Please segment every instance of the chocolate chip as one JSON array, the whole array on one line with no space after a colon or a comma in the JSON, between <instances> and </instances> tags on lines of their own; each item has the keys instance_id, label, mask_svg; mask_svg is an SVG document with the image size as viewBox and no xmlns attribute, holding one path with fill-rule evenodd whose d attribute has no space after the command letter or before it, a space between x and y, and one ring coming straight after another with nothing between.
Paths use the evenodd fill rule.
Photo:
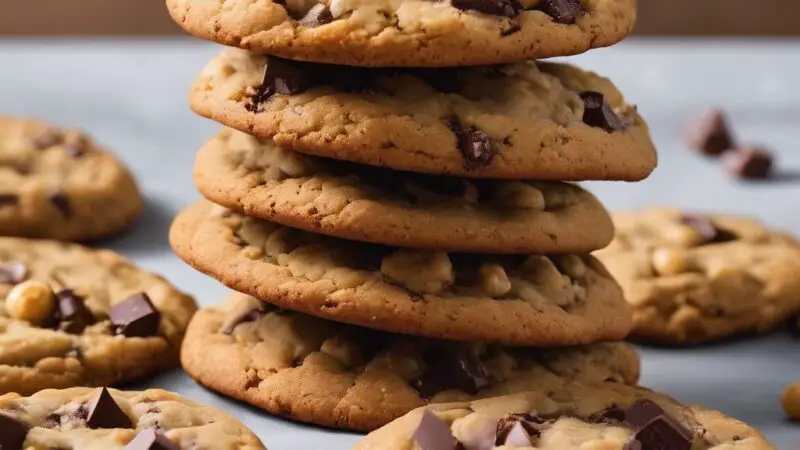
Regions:
<instances>
[{"instance_id":1,"label":"chocolate chip","mask_svg":"<svg viewBox=\"0 0 800 450\"><path fill-rule=\"evenodd\" d=\"M711 109L706 111L693 122L687 129L685 133L685 139L688 146L693 149L703 154L710 156L718 156L732 149L736 145L730 132L725 115L721 110L715 109Z\"/></svg>"},{"instance_id":2,"label":"chocolate chip","mask_svg":"<svg viewBox=\"0 0 800 450\"><path fill-rule=\"evenodd\" d=\"M16 194L0 194L0 206L8 206L17 205L19 202L19 196Z\"/></svg>"},{"instance_id":3,"label":"chocolate chip","mask_svg":"<svg viewBox=\"0 0 800 450\"><path fill-rule=\"evenodd\" d=\"M634 440L639 442L642 449L647 450L651 449L666 450L691 450L693 438L691 431L678 421L667 415L660 415L652 420L646 425L635 433Z\"/></svg>"},{"instance_id":4,"label":"chocolate chip","mask_svg":"<svg viewBox=\"0 0 800 450\"><path fill-rule=\"evenodd\" d=\"M622 119L617 115L608 103L604 101L604 97L602 93L590 91L586 91L580 94L584 104L584 109L583 122L588 125L594 127L601 128L608 132L623 130L626 126Z\"/></svg>"},{"instance_id":5,"label":"chocolate chip","mask_svg":"<svg viewBox=\"0 0 800 450\"><path fill-rule=\"evenodd\" d=\"M59 212L63 219L67 219L71 218L72 212L70 203L68 198L65 194L60 191L55 191L50 195L49 199L51 203Z\"/></svg>"},{"instance_id":6,"label":"chocolate chip","mask_svg":"<svg viewBox=\"0 0 800 450\"><path fill-rule=\"evenodd\" d=\"M16 419L0 413L0 449L5 450L22 450L28 431L28 425Z\"/></svg>"},{"instance_id":7,"label":"chocolate chip","mask_svg":"<svg viewBox=\"0 0 800 450\"><path fill-rule=\"evenodd\" d=\"M33 141L33 145L39 150L44 150L57 145L63 142L64 137L62 133L56 130L48 130L37 136Z\"/></svg>"},{"instance_id":8,"label":"chocolate chip","mask_svg":"<svg viewBox=\"0 0 800 450\"><path fill-rule=\"evenodd\" d=\"M334 20L332 13L328 7L324 4L320 3L313 6L303 18L298 22L302 25L308 27L315 27L327 24Z\"/></svg>"},{"instance_id":9,"label":"chocolate chip","mask_svg":"<svg viewBox=\"0 0 800 450\"><path fill-rule=\"evenodd\" d=\"M623 447L623 450L643 450L641 442L635 439L633 439L625 444Z\"/></svg>"},{"instance_id":10,"label":"chocolate chip","mask_svg":"<svg viewBox=\"0 0 800 450\"><path fill-rule=\"evenodd\" d=\"M132 423L130 419L114 400L108 390L105 387L100 389L93 399L87 404L87 427L94 429L132 428Z\"/></svg>"},{"instance_id":11,"label":"chocolate chip","mask_svg":"<svg viewBox=\"0 0 800 450\"><path fill-rule=\"evenodd\" d=\"M500 443L500 437L498 433L498 441L495 442L496 445L505 445L513 447L529 447L531 444L530 434L525 427L522 422L516 421L508 430L504 432L505 435Z\"/></svg>"},{"instance_id":12,"label":"chocolate chip","mask_svg":"<svg viewBox=\"0 0 800 450\"><path fill-rule=\"evenodd\" d=\"M625 415L627 422L637 428L643 427L657 417L665 414L665 412L659 405L652 401L645 399L639 399L632 406L628 408Z\"/></svg>"},{"instance_id":13,"label":"chocolate chip","mask_svg":"<svg viewBox=\"0 0 800 450\"><path fill-rule=\"evenodd\" d=\"M739 178L748 179L766 179L771 176L774 163L774 159L771 153L765 149L757 147L742 147L726 153L723 158L723 163L731 175Z\"/></svg>"},{"instance_id":14,"label":"chocolate chip","mask_svg":"<svg viewBox=\"0 0 800 450\"><path fill-rule=\"evenodd\" d=\"M449 425L443 420L430 411L426 410L423 414L421 421L412 436L412 440L419 446L420 450L456 450L459 444L455 437L453 436Z\"/></svg>"},{"instance_id":15,"label":"chocolate chip","mask_svg":"<svg viewBox=\"0 0 800 450\"><path fill-rule=\"evenodd\" d=\"M109 312L109 317L116 333L128 337L146 337L155 336L158 332L160 320L160 314L146 293L140 293L131 296L119 303L113 306Z\"/></svg>"},{"instance_id":16,"label":"chocolate chip","mask_svg":"<svg viewBox=\"0 0 800 450\"><path fill-rule=\"evenodd\" d=\"M11 262L0 264L0 284L20 284L28 278L29 274L27 265L21 262Z\"/></svg>"},{"instance_id":17,"label":"chocolate chip","mask_svg":"<svg viewBox=\"0 0 800 450\"><path fill-rule=\"evenodd\" d=\"M270 99L274 94L284 94L291 95L303 92L317 83L320 71L315 69L323 68L309 63L300 62L274 57L268 57L263 81L247 108L250 111L256 111L258 106Z\"/></svg>"},{"instance_id":18,"label":"chocolate chip","mask_svg":"<svg viewBox=\"0 0 800 450\"><path fill-rule=\"evenodd\" d=\"M716 226L707 216L696 214L684 214L681 219L682 223L694 229L701 237L704 243L722 243L732 241L738 239L738 236L732 232Z\"/></svg>"},{"instance_id":19,"label":"chocolate chip","mask_svg":"<svg viewBox=\"0 0 800 450\"><path fill-rule=\"evenodd\" d=\"M472 125L468 128L464 128L459 119L455 116L450 116L445 119L450 128L456 136L459 149L467 167L471 169L477 169L487 167L492 161L494 157L498 152L496 143L484 132Z\"/></svg>"},{"instance_id":20,"label":"chocolate chip","mask_svg":"<svg viewBox=\"0 0 800 450\"><path fill-rule=\"evenodd\" d=\"M456 389L474 395L481 389L488 385L489 379L488 371L481 361L468 352L457 353L437 351L431 351L423 357L427 367L425 373L418 379L413 382L413 386L425 397L431 397L437 393L445 390Z\"/></svg>"},{"instance_id":21,"label":"chocolate chip","mask_svg":"<svg viewBox=\"0 0 800 450\"><path fill-rule=\"evenodd\" d=\"M156 429L150 428L140 432L125 446L123 450L179 450L180 446L171 441L162 433Z\"/></svg>"},{"instance_id":22,"label":"chocolate chip","mask_svg":"<svg viewBox=\"0 0 800 450\"><path fill-rule=\"evenodd\" d=\"M243 313L235 317L223 328L222 332L226 334L232 334L236 327L241 324L256 321L263 317L264 311L260 308L256 308Z\"/></svg>"},{"instance_id":23,"label":"chocolate chip","mask_svg":"<svg viewBox=\"0 0 800 450\"><path fill-rule=\"evenodd\" d=\"M487 14L492 15L508 17L516 17L522 9L522 7L518 0L451 0L451 4L456 8L465 11L473 10Z\"/></svg>"},{"instance_id":24,"label":"chocolate chip","mask_svg":"<svg viewBox=\"0 0 800 450\"><path fill-rule=\"evenodd\" d=\"M574 24L583 11L579 0L541 0L537 5L535 9L543 12L552 18L554 22L562 24Z\"/></svg>"},{"instance_id":25,"label":"chocolate chip","mask_svg":"<svg viewBox=\"0 0 800 450\"><path fill-rule=\"evenodd\" d=\"M65 289L60 291L56 294L57 308L55 315L58 322L58 328L62 331L72 334L79 334L89 325L94 323L94 318L91 312L85 305L83 299L75 294L73 290Z\"/></svg>"}]
</instances>

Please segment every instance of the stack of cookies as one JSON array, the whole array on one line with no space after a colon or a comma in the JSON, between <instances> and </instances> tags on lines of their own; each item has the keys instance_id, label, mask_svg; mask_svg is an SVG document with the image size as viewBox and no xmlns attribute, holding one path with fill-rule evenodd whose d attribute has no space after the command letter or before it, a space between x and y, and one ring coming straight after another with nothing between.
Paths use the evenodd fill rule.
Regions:
<instances>
[{"instance_id":1,"label":"stack of cookies","mask_svg":"<svg viewBox=\"0 0 800 450\"><path fill-rule=\"evenodd\" d=\"M614 235L610 215L592 195L569 181L591 180L643 180L656 166L656 154L643 120L609 80L566 64L535 62L536 58L578 53L622 40L635 21L635 0L431 0L375 1L167 0L173 18L191 34L232 46L207 65L191 89L193 111L228 126L201 149L195 165L195 180L206 201L189 207L175 220L170 239L176 253L194 267L239 292L222 305L201 310L190 325L181 355L185 371L205 386L280 415L325 426L372 431L418 406L533 391L549 391L574 382L590 385L606 381L636 384L639 358L622 340L631 329L631 315L618 284L590 253L607 245Z\"/></svg>"}]
</instances>

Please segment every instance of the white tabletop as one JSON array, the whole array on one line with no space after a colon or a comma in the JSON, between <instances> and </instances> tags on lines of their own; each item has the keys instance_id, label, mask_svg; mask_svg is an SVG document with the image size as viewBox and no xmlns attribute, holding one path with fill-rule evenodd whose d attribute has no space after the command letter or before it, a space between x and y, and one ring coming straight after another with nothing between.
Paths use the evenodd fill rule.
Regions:
<instances>
[{"instance_id":1,"label":"white tabletop","mask_svg":"<svg viewBox=\"0 0 800 450\"><path fill-rule=\"evenodd\" d=\"M660 167L650 179L639 184L587 183L612 210L664 203L699 209L732 211L756 215L768 223L800 233L800 89L796 88L800 66L800 42L630 41L620 46L569 59L612 78L647 118L660 151ZM169 222L179 209L198 198L190 180L194 151L219 127L192 114L185 103L189 82L217 51L215 46L186 39L127 41L0 41L0 113L37 116L87 129L102 142L115 149L137 175L148 200L144 217L132 232L108 244L146 268L158 271L206 305L220 301L226 289L182 264L170 251L166 239ZM697 349L642 349L644 385L664 391L686 402L699 403L744 420L760 429L779 449L800 449L800 426L786 423L778 400L788 382L800 380L800 343L782 332L772 336L739 341ZM679 138L681 124L696 112L710 105L720 105L730 110L738 135L743 141L771 145L780 155L781 176L777 181L753 184L733 182L719 168L682 148ZM277 419L204 390L178 371L134 387L156 386L176 391L190 398L224 408L245 422L273 450L346 450L359 438L355 435L322 430Z\"/></svg>"}]
</instances>

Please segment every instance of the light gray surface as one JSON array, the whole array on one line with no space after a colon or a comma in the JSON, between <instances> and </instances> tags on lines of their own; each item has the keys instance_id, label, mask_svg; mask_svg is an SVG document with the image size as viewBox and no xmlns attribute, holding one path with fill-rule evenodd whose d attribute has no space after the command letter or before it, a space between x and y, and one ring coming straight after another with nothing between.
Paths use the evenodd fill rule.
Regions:
<instances>
[{"instance_id":1,"label":"light gray surface","mask_svg":"<svg viewBox=\"0 0 800 450\"><path fill-rule=\"evenodd\" d=\"M727 43L687 42L634 42L570 59L614 79L649 121L662 156L659 171L641 184L595 183L588 184L610 208L628 208L660 202L695 208L734 211L757 215L769 223L800 232L800 89L796 88L800 64L800 42ZM186 40L93 43L89 42L0 41L0 113L38 116L88 129L101 141L116 150L137 174L149 202L143 219L132 233L108 243L146 268L161 272L180 287L196 295L201 304L214 304L226 292L221 286L183 265L168 249L166 237L169 220L182 207L198 197L190 181L193 153L218 127L191 114L185 102L189 82L217 50L213 45ZM691 350L643 349L643 384L667 392L684 401L700 403L746 421L761 429L780 449L800 449L800 427L785 423L777 398L789 381L800 380L799 343L783 333L773 336ZM682 149L678 137L681 124L700 108L715 104L730 108L739 135L746 141L768 144L780 152L781 179L773 183L743 184L731 181L718 167ZM271 450L348 450L358 437L306 427L270 417L224 399L202 389L177 371L141 386L159 386L230 411L258 433Z\"/></svg>"}]
</instances>

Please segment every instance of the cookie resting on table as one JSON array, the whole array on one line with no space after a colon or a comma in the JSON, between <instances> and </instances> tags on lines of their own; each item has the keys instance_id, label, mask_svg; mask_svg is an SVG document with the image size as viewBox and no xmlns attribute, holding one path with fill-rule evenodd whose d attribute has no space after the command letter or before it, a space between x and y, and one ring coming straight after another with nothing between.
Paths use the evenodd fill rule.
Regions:
<instances>
[{"instance_id":1,"label":"cookie resting on table","mask_svg":"<svg viewBox=\"0 0 800 450\"><path fill-rule=\"evenodd\" d=\"M91 240L115 234L129 227L143 209L143 200L131 174L119 160L93 142L89 137L80 132L61 128L38 121L0 116L0 235L79 241Z\"/></svg>"},{"instance_id":2,"label":"cookie resting on table","mask_svg":"<svg viewBox=\"0 0 800 450\"><path fill-rule=\"evenodd\" d=\"M795 239L786 234L770 230L753 219L720 215L707 215L683 212L673 208L652 208L614 215L618 235L609 247L596 253L620 283L633 308L634 320L633 337L638 340L669 344L688 344L705 342L749 332L767 332L783 324L800 309L800 246Z\"/></svg>"},{"instance_id":3,"label":"cookie resting on table","mask_svg":"<svg viewBox=\"0 0 800 450\"><path fill-rule=\"evenodd\" d=\"M572 381L599 383L610 380L632 384L638 381L639 361L634 350L626 343L603 343L559 349L538 349L443 341L387 333L325 320L278 308L242 294L234 294L224 306L200 309L190 324L181 353L183 369L201 384L279 415L324 426L367 431L375 429L424 404L458 401L550 388Z\"/></svg>"},{"instance_id":4,"label":"cookie resting on table","mask_svg":"<svg viewBox=\"0 0 800 450\"><path fill-rule=\"evenodd\" d=\"M196 307L192 299L177 290L160 276L138 269L127 260L111 251L89 249L78 245L51 241L38 241L19 238L0 238L0 393L13 392L28 394L44 389L77 386L101 386L140 379L178 365L178 354L185 330Z\"/></svg>"},{"instance_id":5,"label":"cookie resting on table","mask_svg":"<svg viewBox=\"0 0 800 450\"><path fill-rule=\"evenodd\" d=\"M658 160L645 122L609 80L566 64L529 62L502 66L438 69L368 69L297 62L227 49L207 66L191 88L190 104L197 113L249 134L270 138L283 148L319 156L415 172L481 178L529 179L567 181L599 179L638 181L650 175Z\"/></svg>"},{"instance_id":6,"label":"cookie resting on table","mask_svg":"<svg viewBox=\"0 0 800 450\"><path fill-rule=\"evenodd\" d=\"M630 313L618 285L596 259L588 255L471 255L381 246L337 239L286 227L249 217L203 201L179 213L171 229L170 241L177 254L188 263L232 288L280 306L333 320L394 332L448 339L546 347L577 345L624 338L629 333Z\"/></svg>"}]
</instances>

